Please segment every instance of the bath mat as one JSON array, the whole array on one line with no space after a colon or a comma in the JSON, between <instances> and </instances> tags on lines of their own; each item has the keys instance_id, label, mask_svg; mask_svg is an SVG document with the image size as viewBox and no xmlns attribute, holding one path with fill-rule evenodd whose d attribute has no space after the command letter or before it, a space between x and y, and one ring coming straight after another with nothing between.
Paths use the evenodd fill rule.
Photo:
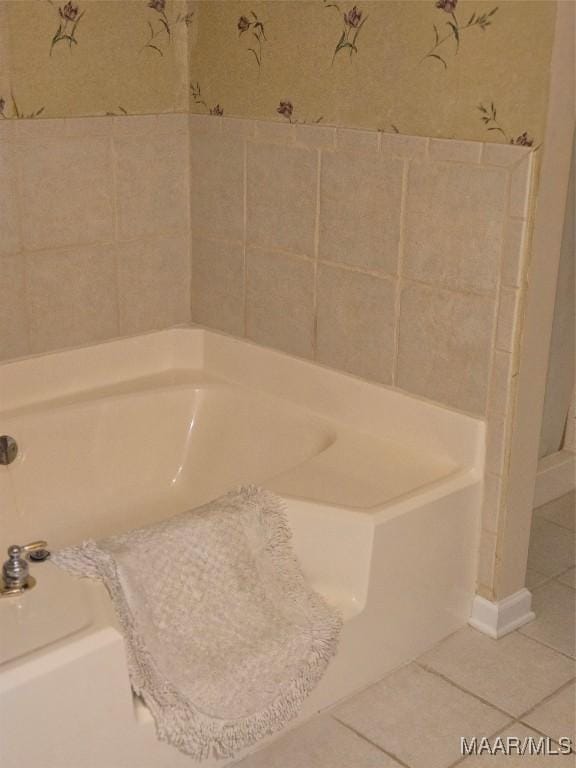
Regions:
<instances>
[{"instance_id":1,"label":"bath mat","mask_svg":"<svg viewBox=\"0 0 576 768\"><path fill-rule=\"evenodd\" d=\"M336 650L341 624L340 616L306 582L292 548L291 535L282 499L267 491L249 485L205 505L157 524L96 542L92 540L53 553L53 562L71 573L103 580L111 596L126 641L128 665L133 689L143 699L155 718L158 737L200 761L211 756L226 758L279 730L298 713L304 700L319 681Z\"/></svg>"}]
</instances>

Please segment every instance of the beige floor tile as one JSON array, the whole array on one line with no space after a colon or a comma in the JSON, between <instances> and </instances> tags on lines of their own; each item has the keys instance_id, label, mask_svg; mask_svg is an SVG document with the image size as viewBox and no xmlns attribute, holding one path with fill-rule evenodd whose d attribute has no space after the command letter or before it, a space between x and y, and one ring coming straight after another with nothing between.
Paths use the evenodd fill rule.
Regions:
<instances>
[{"instance_id":1,"label":"beige floor tile","mask_svg":"<svg viewBox=\"0 0 576 768\"><path fill-rule=\"evenodd\" d=\"M528 562L528 567L541 573L552 576L560 574L570 567L575 564L575 536L573 532L539 516L534 516L532 524Z\"/></svg>"},{"instance_id":2,"label":"beige floor tile","mask_svg":"<svg viewBox=\"0 0 576 768\"><path fill-rule=\"evenodd\" d=\"M470 734L490 735L506 725L507 716L488 706L432 673L412 664L396 671L334 711L334 716L413 768L446 768L460 757L460 736Z\"/></svg>"},{"instance_id":3,"label":"beige floor tile","mask_svg":"<svg viewBox=\"0 0 576 768\"><path fill-rule=\"evenodd\" d=\"M571 492L546 504L541 506L534 511L535 515L543 518L558 525L574 530L576 529L576 492Z\"/></svg>"},{"instance_id":4,"label":"beige floor tile","mask_svg":"<svg viewBox=\"0 0 576 768\"><path fill-rule=\"evenodd\" d=\"M523 717L524 722L556 740L565 737L571 738L576 748L576 685L572 683L555 694L537 707L528 715Z\"/></svg>"},{"instance_id":5,"label":"beige floor tile","mask_svg":"<svg viewBox=\"0 0 576 768\"><path fill-rule=\"evenodd\" d=\"M507 755L499 754L492 755L482 754L468 758L458 764L458 768L574 768L574 755L566 755L512 754ZM522 746L526 744L525 740L530 738L535 746L539 746L542 735L520 724L514 724L497 736L504 740L511 736L519 739ZM559 746L551 741L549 746L553 749L559 750ZM492 745L496 747L495 740L490 739Z\"/></svg>"},{"instance_id":6,"label":"beige floor tile","mask_svg":"<svg viewBox=\"0 0 576 768\"><path fill-rule=\"evenodd\" d=\"M320 717L294 730L268 747L238 763L236 768L399 768L399 764L390 757L358 736L347 728L329 717Z\"/></svg>"},{"instance_id":7,"label":"beige floor tile","mask_svg":"<svg viewBox=\"0 0 576 768\"><path fill-rule=\"evenodd\" d=\"M427 667L435 670L461 686L513 715L519 716L574 677L574 665L569 659L517 633L510 634L497 641L471 628L464 628L421 657L417 660Z\"/></svg>"},{"instance_id":8,"label":"beige floor tile","mask_svg":"<svg viewBox=\"0 0 576 768\"><path fill-rule=\"evenodd\" d=\"M561 652L572 656L576 656L576 597L573 589L556 581L552 581L534 590L532 607L537 616L535 620L521 628L520 633L535 639Z\"/></svg>"},{"instance_id":9,"label":"beige floor tile","mask_svg":"<svg viewBox=\"0 0 576 768\"><path fill-rule=\"evenodd\" d=\"M558 581L569 586L576 589L576 567L573 567L568 570L562 574L556 577Z\"/></svg>"},{"instance_id":10,"label":"beige floor tile","mask_svg":"<svg viewBox=\"0 0 576 768\"><path fill-rule=\"evenodd\" d=\"M532 590L542 585L552 577L541 573L528 567L526 575L526 587L531 590Z\"/></svg>"}]
</instances>

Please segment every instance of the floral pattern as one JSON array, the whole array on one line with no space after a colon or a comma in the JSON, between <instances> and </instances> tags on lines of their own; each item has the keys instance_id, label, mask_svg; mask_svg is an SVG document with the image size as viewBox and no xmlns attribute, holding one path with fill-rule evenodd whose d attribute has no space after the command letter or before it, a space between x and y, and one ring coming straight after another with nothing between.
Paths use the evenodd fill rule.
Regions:
<instances>
[{"instance_id":1,"label":"floral pattern","mask_svg":"<svg viewBox=\"0 0 576 768\"><path fill-rule=\"evenodd\" d=\"M225 112L219 103L212 105L214 106L209 106L202 96L200 85L197 82L190 85L191 98L194 104L202 106L208 114L215 116L222 116Z\"/></svg>"},{"instance_id":2,"label":"floral pattern","mask_svg":"<svg viewBox=\"0 0 576 768\"><path fill-rule=\"evenodd\" d=\"M237 26L240 37L249 33L250 37L250 42L247 49L254 57L257 64L258 70L260 72L262 65L263 51L263 47L266 41L266 37L263 23L262 23L255 12L251 11L248 17L243 15L238 19Z\"/></svg>"},{"instance_id":3,"label":"floral pattern","mask_svg":"<svg viewBox=\"0 0 576 768\"><path fill-rule=\"evenodd\" d=\"M315 122L430 136L442 136L520 144L535 148L542 139L546 112L549 63L554 31L555 4L549 0L517 0L507 3L491 0L416 0L401 2L354 0L262 0L238 4L237 0L200 1L202 13L195 13L197 0L25 0L0 2L0 36L8 54L0 50L0 59L10 61L11 67L0 72L0 118L76 116L98 114L139 114L189 111L301 123Z\"/></svg>"},{"instance_id":4,"label":"floral pattern","mask_svg":"<svg viewBox=\"0 0 576 768\"><path fill-rule=\"evenodd\" d=\"M20 109L12 92L10 95L10 108L8 105L4 97L0 95L0 119L7 119L11 118L20 119L32 119L40 117L46 108L43 106L31 112L27 113ZM7 114L7 109L11 108L11 114Z\"/></svg>"},{"instance_id":5,"label":"floral pattern","mask_svg":"<svg viewBox=\"0 0 576 768\"><path fill-rule=\"evenodd\" d=\"M149 49L155 52L161 56L164 56L164 50L172 41L174 27L180 24L191 25L194 16L193 12L185 13L178 13L173 19L168 16L166 5L166 0L149 0L147 7L155 12L151 19L147 22L149 30L149 38L142 50Z\"/></svg>"},{"instance_id":6,"label":"floral pattern","mask_svg":"<svg viewBox=\"0 0 576 768\"><path fill-rule=\"evenodd\" d=\"M347 11L343 12L338 4L324 0L324 7L334 9L342 16L343 24L343 28L339 39L334 50L332 58L332 64L333 64L339 52L348 50L350 59L354 53L358 54L357 40L360 32L368 17L363 15L363 12L355 5Z\"/></svg>"},{"instance_id":7,"label":"floral pattern","mask_svg":"<svg viewBox=\"0 0 576 768\"><path fill-rule=\"evenodd\" d=\"M280 101L278 107L276 108L276 112L292 124L297 123L308 123L309 121L297 119L294 113L294 108L293 103L287 99ZM323 119L322 115L311 122L316 123L320 123Z\"/></svg>"},{"instance_id":8,"label":"floral pattern","mask_svg":"<svg viewBox=\"0 0 576 768\"><path fill-rule=\"evenodd\" d=\"M487 12L480 14L473 12L466 23L460 23L456 15L456 8L459 0L437 0L435 7L450 17L445 23L449 31L442 36L437 25L433 23L434 39L434 44L422 60L435 59L443 65L444 69L448 68L446 48L447 50L447 43L454 42L454 53L458 53L460 47L462 34L475 27L483 32L491 25L494 14L498 11L498 6Z\"/></svg>"},{"instance_id":9,"label":"floral pattern","mask_svg":"<svg viewBox=\"0 0 576 768\"><path fill-rule=\"evenodd\" d=\"M492 101L488 108L482 104L478 105L478 109L481 114L481 119L485 126L487 131L492 132L496 132L503 136L508 143L519 146L533 147L534 143L534 139L525 131L515 137L506 132L498 120L496 108Z\"/></svg>"},{"instance_id":10,"label":"floral pattern","mask_svg":"<svg viewBox=\"0 0 576 768\"><path fill-rule=\"evenodd\" d=\"M69 0L66 4L58 7L59 21L59 26L52 38L50 48L50 55L52 55L55 46L61 43L67 43L71 51L73 46L78 45L78 41L76 37L76 32L79 24L84 15L85 11L81 11L78 5Z\"/></svg>"}]
</instances>

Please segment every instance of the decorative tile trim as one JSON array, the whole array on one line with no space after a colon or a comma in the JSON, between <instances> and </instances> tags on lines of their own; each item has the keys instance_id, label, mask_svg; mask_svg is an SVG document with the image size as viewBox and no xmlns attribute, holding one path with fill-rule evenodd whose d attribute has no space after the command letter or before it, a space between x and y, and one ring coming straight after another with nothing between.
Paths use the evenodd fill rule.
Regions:
<instances>
[{"instance_id":1,"label":"decorative tile trim","mask_svg":"<svg viewBox=\"0 0 576 768\"><path fill-rule=\"evenodd\" d=\"M381 149L382 153L404 159L424 158L427 152L429 139L425 137L396 134L382 133L381 138Z\"/></svg>"},{"instance_id":2,"label":"decorative tile trim","mask_svg":"<svg viewBox=\"0 0 576 768\"><path fill-rule=\"evenodd\" d=\"M337 148L355 151L378 151L380 147L380 133L377 131L361 130L342 128L337 128Z\"/></svg>"},{"instance_id":3,"label":"decorative tile trim","mask_svg":"<svg viewBox=\"0 0 576 768\"><path fill-rule=\"evenodd\" d=\"M469 163L480 163L483 145L479 142L439 139L431 139L428 146L428 156L430 160L438 160Z\"/></svg>"},{"instance_id":4,"label":"decorative tile trim","mask_svg":"<svg viewBox=\"0 0 576 768\"><path fill-rule=\"evenodd\" d=\"M527 147L508 144L484 143L481 160L483 164L508 167L513 166L520 162L527 156L532 154L533 150Z\"/></svg>"},{"instance_id":5,"label":"decorative tile trim","mask_svg":"<svg viewBox=\"0 0 576 768\"><path fill-rule=\"evenodd\" d=\"M295 139L295 125L288 123L283 123L271 121L256 121L255 126L255 136L256 140L270 142L293 143Z\"/></svg>"},{"instance_id":6,"label":"decorative tile trim","mask_svg":"<svg viewBox=\"0 0 576 768\"><path fill-rule=\"evenodd\" d=\"M526 219L528 215L528 211L531 191L531 186L533 162L533 154L531 153L523 158L520 163L515 166L512 171L511 178L509 209L509 216Z\"/></svg>"}]
</instances>

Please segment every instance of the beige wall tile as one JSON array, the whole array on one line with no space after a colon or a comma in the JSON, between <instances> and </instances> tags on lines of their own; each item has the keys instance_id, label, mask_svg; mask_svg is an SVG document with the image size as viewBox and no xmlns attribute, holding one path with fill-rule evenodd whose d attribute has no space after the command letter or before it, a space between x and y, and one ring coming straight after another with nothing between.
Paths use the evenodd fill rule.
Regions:
<instances>
[{"instance_id":1,"label":"beige wall tile","mask_svg":"<svg viewBox=\"0 0 576 768\"><path fill-rule=\"evenodd\" d=\"M402 160L369 154L355 154L347 152L326 152L322 155L320 201L320 229L319 254L320 258L393 274L397 272L399 246L403 164Z\"/></svg>"},{"instance_id":2,"label":"beige wall tile","mask_svg":"<svg viewBox=\"0 0 576 768\"><path fill-rule=\"evenodd\" d=\"M173 135L177 133L183 134L181 133L189 134L189 122L187 113L166 113L157 115L157 127L156 129L159 134L164 134Z\"/></svg>"},{"instance_id":3,"label":"beige wall tile","mask_svg":"<svg viewBox=\"0 0 576 768\"><path fill-rule=\"evenodd\" d=\"M494 291L496 287L502 246L502 232L507 186L506 172L501 169L448 163L444 164L415 162L410 169L409 174L404 229L404 274L408 277L459 290Z\"/></svg>"},{"instance_id":4,"label":"beige wall tile","mask_svg":"<svg viewBox=\"0 0 576 768\"><path fill-rule=\"evenodd\" d=\"M363 377L391 384L394 350L394 329L395 281L376 277L327 265L320 265L318 278L317 343L316 359L321 362Z\"/></svg>"},{"instance_id":5,"label":"beige wall tile","mask_svg":"<svg viewBox=\"0 0 576 768\"><path fill-rule=\"evenodd\" d=\"M189 114L189 128L191 133L208 133L212 134L219 133L222 129L222 124L223 122L221 118L213 115L197 114Z\"/></svg>"},{"instance_id":6,"label":"beige wall tile","mask_svg":"<svg viewBox=\"0 0 576 768\"><path fill-rule=\"evenodd\" d=\"M494 302L492 298L455 293L408 282L404 285L401 295L398 364L398 385L409 391L476 414L483 414L485 410L494 318Z\"/></svg>"},{"instance_id":7,"label":"beige wall tile","mask_svg":"<svg viewBox=\"0 0 576 768\"><path fill-rule=\"evenodd\" d=\"M186 135L176 133L172 135L153 135L115 140L118 223L118 232L120 239L133 239L148 236L181 232L188 230L188 140Z\"/></svg>"},{"instance_id":8,"label":"beige wall tile","mask_svg":"<svg viewBox=\"0 0 576 768\"><path fill-rule=\"evenodd\" d=\"M16 137L17 120L0 120L0 142L6 142L11 141Z\"/></svg>"},{"instance_id":9,"label":"beige wall tile","mask_svg":"<svg viewBox=\"0 0 576 768\"><path fill-rule=\"evenodd\" d=\"M385 154L389 154L398 157L409 159L418 158L422 158L426 155L429 139L422 136L408 136L400 134L381 133L381 151Z\"/></svg>"},{"instance_id":10,"label":"beige wall tile","mask_svg":"<svg viewBox=\"0 0 576 768\"><path fill-rule=\"evenodd\" d=\"M487 429L486 462L486 471L499 475L503 475L503 464L505 456L505 447L508 437L508 423L510 414L496 413L490 413L488 418Z\"/></svg>"},{"instance_id":11,"label":"beige wall tile","mask_svg":"<svg viewBox=\"0 0 576 768\"><path fill-rule=\"evenodd\" d=\"M26 355L29 351L28 322L26 308L25 283L24 276L24 258L22 254L0 256L0 360Z\"/></svg>"},{"instance_id":12,"label":"beige wall tile","mask_svg":"<svg viewBox=\"0 0 576 768\"><path fill-rule=\"evenodd\" d=\"M484 493L481 524L483 530L496 534L497 530L499 516L502 487L502 478L494 474L487 470L484 481ZM483 582L488 584L492 582Z\"/></svg>"},{"instance_id":13,"label":"beige wall tile","mask_svg":"<svg viewBox=\"0 0 576 768\"><path fill-rule=\"evenodd\" d=\"M255 127L255 120L230 117L222 117L220 121L222 133L226 135L233 135L237 136L250 137L254 136L256 128Z\"/></svg>"},{"instance_id":14,"label":"beige wall tile","mask_svg":"<svg viewBox=\"0 0 576 768\"><path fill-rule=\"evenodd\" d=\"M512 352L516 336L516 327L518 318L519 306L519 290L503 288L500 293L497 327L496 348L505 351Z\"/></svg>"},{"instance_id":15,"label":"beige wall tile","mask_svg":"<svg viewBox=\"0 0 576 768\"><path fill-rule=\"evenodd\" d=\"M484 585L493 585L493 580L496 552L496 546L497 538L496 534L486 530L481 530L480 543L478 558L478 583Z\"/></svg>"},{"instance_id":16,"label":"beige wall tile","mask_svg":"<svg viewBox=\"0 0 576 768\"><path fill-rule=\"evenodd\" d=\"M337 128L337 145L339 149L355 151L378 151L380 144L380 136L377 131L361 130L346 128Z\"/></svg>"},{"instance_id":17,"label":"beige wall tile","mask_svg":"<svg viewBox=\"0 0 576 768\"><path fill-rule=\"evenodd\" d=\"M429 156L431 160L456 161L461 162L476 163L480 162L483 146L481 142L475 142L441 139L431 139L429 143Z\"/></svg>"},{"instance_id":18,"label":"beige wall tile","mask_svg":"<svg viewBox=\"0 0 576 768\"><path fill-rule=\"evenodd\" d=\"M191 305L193 321L236 335L244 335L244 263L242 243L233 243L213 240L200 236L192 236L192 277L191 286L192 296Z\"/></svg>"},{"instance_id":19,"label":"beige wall tile","mask_svg":"<svg viewBox=\"0 0 576 768\"><path fill-rule=\"evenodd\" d=\"M192 134L190 145L190 205L192 230L196 232L202 231L233 240L242 239L244 226L244 144L240 137L233 137L205 134Z\"/></svg>"},{"instance_id":20,"label":"beige wall tile","mask_svg":"<svg viewBox=\"0 0 576 768\"><path fill-rule=\"evenodd\" d=\"M513 217L527 218L529 205L533 155L530 153L524 157L522 161L514 167L512 171L510 189L509 214Z\"/></svg>"},{"instance_id":21,"label":"beige wall tile","mask_svg":"<svg viewBox=\"0 0 576 768\"><path fill-rule=\"evenodd\" d=\"M306 145L311 148L321 148L334 149L336 142L336 129L332 127L316 125L317 124L309 125L300 124L296 126L296 139L297 143Z\"/></svg>"},{"instance_id":22,"label":"beige wall tile","mask_svg":"<svg viewBox=\"0 0 576 768\"><path fill-rule=\"evenodd\" d=\"M113 129L113 125L114 117L101 117L67 118L64 122L64 133L68 136L77 136L81 137L92 136L111 136Z\"/></svg>"},{"instance_id":23,"label":"beige wall tile","mask_svg":"<svg viewBox=\"0 0 576 768\"><path fill-rule=\"evenodd\" d=\"M19 140L42 141L51 138L60 138L64 136L65 130L65 123L63 119L43 119L18 119L16 126L16 136Z\"/></svg>"},{"instance_id":24,"label":"beige wall tile","mask_svg":"<svg viewBox=\"0 0 576 768\"><path fill-rule=\"evenodd\" d=\"M68 138L27 141L20 146L20 181L22 212L22 228L24 247L28 249L38 249L110 241L114 234L112 165L110 141L104 138Z\"/></svg>"},{"instance_id":25,"label":"beige wall tile","mask_svg":"<svg viewBox=\"0 0 576 768\"><path fill-rule=\"evenodd\" d=\"M489 404L490 412L494 414L506 414L511 394L510 389L513 371L512 360L512 355L506 352L496 351L494 355L491 377L489 400Z\"/></svg>"},{"instance_id":26,"label":"beige wall tile","mask_svg":"<svg viewBox=\"0 0 576 768\"><path fill-rule=\"evenodd\" d=\"M119 138L134 137L154 134L157 132L158 120L158 115L154 114L147 114L143 115L125 115L113 117L113 132L114 136Z\"/></svg>"},{"instance_id":27,"label":"beige wall tile","mask_svg":"<svg viewBox=\"0 0 576 768\"><path fill-rule=\"evenodd\" d=\"M277 248L305 255L313 255L316 212L317 165L318 161L317 152L306 148L267 144L258 144L250 142L248 146L247 187L247 237L250 244L264 247Z\"/></svg>"},{"instance_id":28,"label":"beige wall tile","mask_svg":"<svg viewBox=\"0 0 576 768\"><path fill-rule=\"evenodd\" d=\"M256 138L260 140L286 143L290 143L294 142L295 136L295 126L291 123L276 121L256 121L255 126L255 130Z\"/></svg>"},{"instance_id":29,"label":"beige wall tile","mask_svg":"<svg viewBox=\"0 0 576 768\"><path fill-rule=\"evenodd\" d=\"M505 227L501 278L503 285L510 286L520 286L522 281L522 274L526 248L527 226L526 222L520 219L508 219Z\"/></svg>"},{"instance_id":30,"label":"beige wall tile","mask_svg":"<svg viewBox=\"0 0 576 768\"><path fill-rule=\"evenodd\" d=\"M187 235L176 237L166 237L150 240L121 243L116 246L118 269L118 287L120 310L120 329L122 334L129 334L168 327L190 321L190 263L189 244Z\"/></svg>"},{"instance_id":31,"label":"beige wall tile","mask_svg":"<svg viewBox=\"0 0 576 768\"><path fill-rule=\"evenodd\" d=\"M482 159L482 163L489 165L495 165L507 167L514 165L520 161L525 156L533 150L526 147L508 144L486 143L483 146Z\"/></svg>"},{"instance_id":32,"label":"beige wall tile","mask_svg":"<svg viewBox=\"0 0 576 768\"><path fill-rule=\"evenodd\" d=\"M247 254L247 336L257 342L303 357L312 357L313 352L314 313L313 300L314 266L310 261L285 254L251 247Z\"/></svg>"},{"instance_id":33,"label":"beige wall tile","mask_svg":"<svg viewBox=\"0 0 576 768\"><path fill-rule=\"evenodd\" d=\"M46 251L27 254L27 289L30 325L30 347L32 352L39 352L101 340L119 335L115 257L113 246L84 246L69 249Z\"/></svg>"},{"instance_id":34,"label":"beige wall tile","mask_svg":"<svg viewBox=\"0 0 576 768\"><path fill-rule=\"evenodd\" d=\"M9 255L16 253L20 247L20 225L18 199L17 168L17 156L15 147L10 142L0 144L0 177L2 181L2 188L0 206L0 255L4 254Z\"/></svg>"}]
</instances>

